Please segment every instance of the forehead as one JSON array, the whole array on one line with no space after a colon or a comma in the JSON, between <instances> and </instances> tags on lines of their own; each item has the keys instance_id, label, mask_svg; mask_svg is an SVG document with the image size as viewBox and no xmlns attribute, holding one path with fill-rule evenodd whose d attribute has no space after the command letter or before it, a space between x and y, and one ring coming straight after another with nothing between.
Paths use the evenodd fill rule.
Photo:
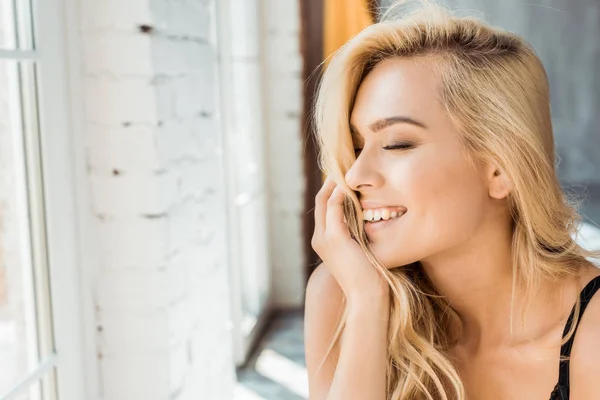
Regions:
<instances>
[{"instance_id":1,"label":"forehead","mask_svg":"<svg viewBox=\"0 0 600 400\"><path fill-rule=\"evenodd\" d=\"M430 120L440 114L442 110L439 104L439 89L438 80L431 65L431 61L423 58L396 58L383 61L376 65L363 81L358 90L351 116L351 123L358 128L362 129L372 122L379 119L397 115L408 116L418 120L425 121Z\"/></svg>"}]
</instances>

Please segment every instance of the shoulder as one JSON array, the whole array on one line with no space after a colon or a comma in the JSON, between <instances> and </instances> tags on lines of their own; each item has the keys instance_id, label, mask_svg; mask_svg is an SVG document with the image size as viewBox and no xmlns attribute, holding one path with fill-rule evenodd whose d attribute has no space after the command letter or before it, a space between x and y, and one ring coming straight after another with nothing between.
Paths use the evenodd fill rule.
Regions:
<instances>
[{"instance_id":1,"label":"shoulder","mask_svg":"<svg viewBox=\"0 0 600 400\"><path fill-rule=\"evenodd\" d=\"M343 293L339 285L336 280L323 263L320 263L310 276L308 281L306 293L307 301L312 300L311 296L318 296L324 294L334 295L337 300L343 298Z\"/></svg>"},{"instance_id":2,"label":"shoulder","mask_svg":"<svg viewBox=\"0 0 600 400\"><path fill-rule=\"evenodd\" d=\"M600 288L599 288L591 299L581 319L574 342L570 365L571 397L575 399L587 399L596 398L600 393L600 355ZM596 285L600 287L600 281L596 278ZM600 270L592 277L593 278L600 275Z\"/></svg>"},{"instance_id":3,"label":"shoulder","mask_svg":"<svg viewBox=\"0 0 600 400\"><path fill-rule=\"evenodd\" d=\"M344 305L344 296L342 290L336 280L324 264L320 264L311 275L308 281L306 290L305 307L305 331L308 335L305 339L314 344L314 342L320 342L332 339L334 333L342 314Z\"/></svg>"},{"instance_id":4,"label":"shoulder","mask_svg":"<svg viewBox=\"0 0 600 400\"><path fill-rule=\"evenodd\" d=\"M337 281L329 271L325 265L321 263L313 272L309 278L307 285L305 299L305 316L310 324L314 322L318 323L315 329L328 325L336 325L337 320L343 310L344 296L342 290Z\"/></svg>"},{"instance_id":5,"label":"shoulder","mask_svg":"<svg viewBox=\"0 0 600 400\"><path fill-rule=\"evenodd\" d=\"M309 384L310 398L324 398L328 392L335 370L339 354L339 346L335 346L327 356L327 354L334 338L337 327L342 315L344 306L343 292L335 279L324 265L320 264L309 278L306 290L304 327L306 364L309 377Z\"/></svg>"}]
</instances>

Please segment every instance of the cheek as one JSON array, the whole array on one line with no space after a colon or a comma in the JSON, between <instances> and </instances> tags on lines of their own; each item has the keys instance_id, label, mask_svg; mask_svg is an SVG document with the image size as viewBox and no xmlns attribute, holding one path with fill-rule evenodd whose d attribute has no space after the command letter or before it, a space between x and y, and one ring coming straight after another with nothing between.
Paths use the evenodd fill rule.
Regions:
<instances>
[{"instance_id":1,"label":"cheek","mask_svg":"<svg viewBox=\"0 0 600 400\"><path fill-rule=\"evenodd\" d=\"M465 159L458 151L452 152L439 149L436 151L424 152L412 158L406 167L403 186L397 189L406 196L405 205L409 210L412 231L420 233L415 238L433 242L446 241L452 239L463 239L475 229L481 219L487 192L483 183L470 167Z\"/></svg>"},{"instance_id":2,"label":"cheek","mask_svg":"<svg viewBox=\"0 0 600 400\"><path fill-rule=\"evenodd\" d=\"M473 235L484 216L487 194L484 184L472 170L459 152L457 155L440 148L427 152L416 153L398 160L386 167L390 173L387 177L388 182L392 184L400 200L399 204L407 207L408 213L387 239L374 242L374 250L386 265L391 266L405 265L425 258L430 255L457 245L467 240Z\"/></svg>"}]
</instances>

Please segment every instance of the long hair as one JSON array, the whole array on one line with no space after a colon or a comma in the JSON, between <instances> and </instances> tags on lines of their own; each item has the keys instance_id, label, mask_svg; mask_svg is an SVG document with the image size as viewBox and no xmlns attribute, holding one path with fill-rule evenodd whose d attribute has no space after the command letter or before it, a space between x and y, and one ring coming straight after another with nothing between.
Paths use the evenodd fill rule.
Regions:
<instances>
[{"instance_id":1,"label":"long hair","mask_svg":"<svg viewBox=\"0 0 600 400\"><path fill-rule=\"evenodd\" d=\"M576 207L563 192L555 170L555 152L551 120L548 80L544 67L531 46L515 34L493 27L473 17L457 17L443 7L428 1L419 1L418 6L399 17L384 16L383 20L365 29L332 56L321 80L314 110L314 119L320 167L327 175L331 175L346 192L345 216L350 231L372 264L383 276L391 287L387 382L388 399L465 399L465 391L455 366L445 353L455 342L461 324L458 315L430 284L418 262L398 268L386 268L374 255L365 235L358 198L345 182L344 177L356 159L349 126L349 120L358 88L365 77L379 62L396 57L428 58L440 82L439 101L459 130L468 159L475 168L475 161L494 162L506 172L514 187L507 199L512 219L513 301L517 292L529 301L544 277L555 280L578 275L582 265L590 264L586 259L600 254L582 249L574 240L580 220ZM343 316L330 349L336 344L346 324Z\"/></svg>"}]
</instances>

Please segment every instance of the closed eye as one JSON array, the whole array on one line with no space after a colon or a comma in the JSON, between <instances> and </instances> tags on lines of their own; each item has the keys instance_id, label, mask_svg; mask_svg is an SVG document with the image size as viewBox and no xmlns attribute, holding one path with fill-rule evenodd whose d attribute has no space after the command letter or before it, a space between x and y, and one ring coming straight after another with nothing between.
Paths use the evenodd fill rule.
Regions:
<instances>
[{"instance_id":1,"label":"closed eye","mask_svg":"<svg viewBox=\"0 0 600 400\"><path fill-rule=\"evenodd\" d=\"M409 149L414 147L415 146L411 143L397 143L392 145L383 147L384 150L404 150ZM356 155L357 157L362 150L361 148L355 148L354 150Z\"/></svg>"},{"instance_id":2,"label":"closed eye","mask_svg":"<svg viewBox=\"0 0 600 400\"><path fill-rule=\"evenodd\" d=\"M392 145L383 147L383 149L388 150L407 149L413 148L415 146L411 143L397 143Z\"/></svg>"}]
</instances>

